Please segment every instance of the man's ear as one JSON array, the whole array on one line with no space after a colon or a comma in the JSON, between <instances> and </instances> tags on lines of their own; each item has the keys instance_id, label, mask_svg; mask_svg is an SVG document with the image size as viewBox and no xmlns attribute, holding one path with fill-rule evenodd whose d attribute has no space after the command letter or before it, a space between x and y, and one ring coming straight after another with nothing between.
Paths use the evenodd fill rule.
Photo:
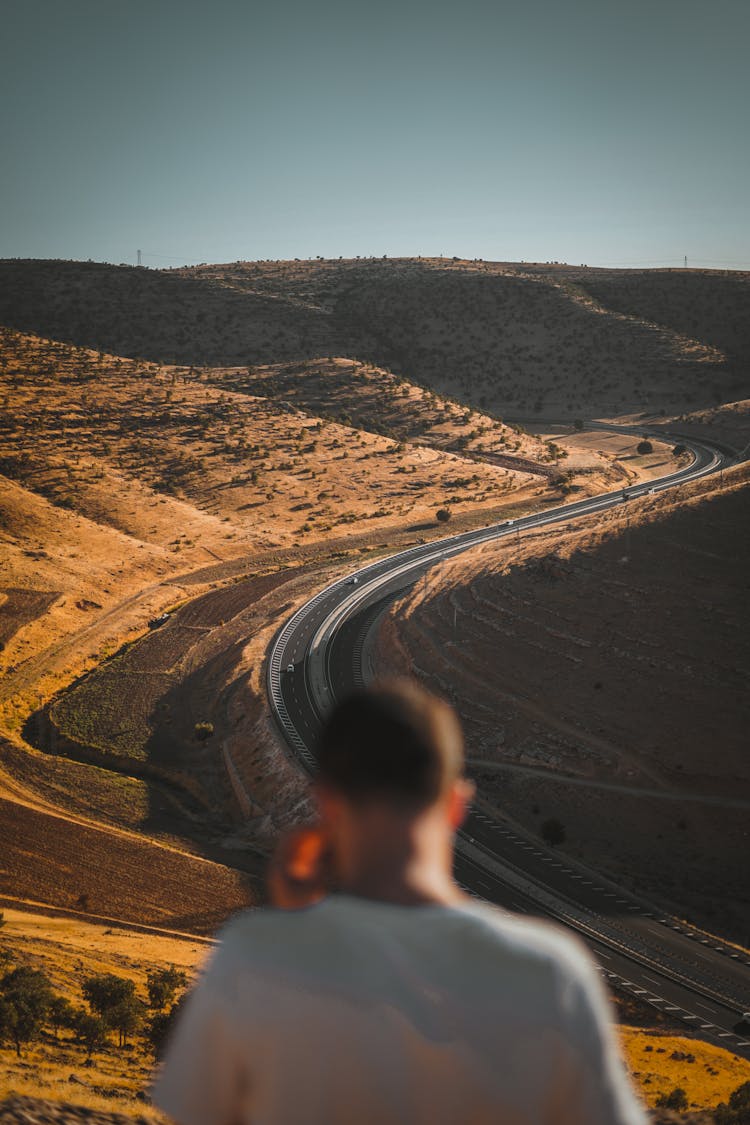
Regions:
<instances>
[{"instance_id":1,"label":"man's ear","mask_svg":"<svg viewBox=\"0 0 750 1125\"><path fill-rule=\"evenodd\" d=\"M465 778L459 778L453 783L449 792L447 805L448 819L452 830L457 830L463 823L475 794L476 788L473 782Z\"/></svg>"}]
</instances>

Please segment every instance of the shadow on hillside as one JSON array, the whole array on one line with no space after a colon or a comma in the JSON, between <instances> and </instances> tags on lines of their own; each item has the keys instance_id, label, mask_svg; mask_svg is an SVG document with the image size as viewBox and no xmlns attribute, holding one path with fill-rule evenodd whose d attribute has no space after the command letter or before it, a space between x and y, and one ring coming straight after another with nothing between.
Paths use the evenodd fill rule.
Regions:
<instances>
[{"instance_id":1,"label":"shadow on hillside","mask_svg":"<svg viewBox=\"0 0 750 1125\"><path fill-rule=\"evenodd\" d=\"M307 360L323 355L348 354L352 341L332 318L314 307L225 287L217 282L170 273L92 263L66 262L0 262L0 323L18 330L125 357L164 364L191 365L237 365Z\"/></svg>"}]
</instances>

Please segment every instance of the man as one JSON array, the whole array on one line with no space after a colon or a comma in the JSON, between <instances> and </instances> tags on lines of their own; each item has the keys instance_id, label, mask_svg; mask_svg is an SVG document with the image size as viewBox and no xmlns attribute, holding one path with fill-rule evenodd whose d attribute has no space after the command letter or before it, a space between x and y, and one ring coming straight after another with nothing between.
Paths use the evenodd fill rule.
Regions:
<instances>
[{"instance_id":1,"label":"man","mask_svg":"<svg viewBox=\"0 0 750 1125\"><path fill-rule=\"evenodd\" d=\"M588 955L575 939L542 922L524 920L466 897L452 878L453 838L473 793L464 777L461 731L452 709L413 684L397 683L353 695L332 713L320 737L315 791L326 852L338 890L302 910L255 910L239 915L225 928L219 948L190 999L167 1054L154 1100L182 1125L385 1125L501 1125L643 1125L646 1119L631 1090L612 1037L609 1007Z\"/></svg>"}]
</instances>

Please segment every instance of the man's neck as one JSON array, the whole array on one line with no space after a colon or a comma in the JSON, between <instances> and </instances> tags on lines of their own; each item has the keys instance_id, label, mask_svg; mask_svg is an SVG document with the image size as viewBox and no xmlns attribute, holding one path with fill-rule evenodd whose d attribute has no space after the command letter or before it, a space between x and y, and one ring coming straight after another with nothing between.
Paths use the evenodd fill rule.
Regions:
<instances>
[{"instance_id":1,"label":"man's neck","mask_svg":"<svg viewBox=\"0 0 750 1125\"><path fill-rule=\"evenodd\" d=\"M339 890L354 897L406 906L440 905L447 906L457 906L466 900L466 896L452 879L412 879L380 873L368 873L341 884Z\"/></svg>"},{"instance_id":2,"label":"man's neck","mask_svg":"<svg viewBox=\"0 0 750 1125\"><path fill-rule=\"evenodd\" d=\"M457 905L466 897L452 878L453 845L450 834L406 831L402 833L394 831L387 836L379 831L372 839L367 832L350 841L343 864L339 868L339 887L343 892L363 898L403 905Z\"/></svg>"}]
</instances>

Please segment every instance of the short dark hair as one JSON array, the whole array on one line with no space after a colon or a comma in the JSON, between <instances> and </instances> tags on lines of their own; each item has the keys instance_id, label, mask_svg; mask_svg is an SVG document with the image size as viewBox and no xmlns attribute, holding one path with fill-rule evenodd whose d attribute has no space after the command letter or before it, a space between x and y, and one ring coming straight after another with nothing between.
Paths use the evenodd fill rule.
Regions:
<instances>
[{"instance_id":1,"label":"short dark hair","mask_svg":"<svg viewBox=\"0 0 750 1125\"><path fill-rule=\"evenodd\" d=\"M398 680L355 691L335 707L324 723L317 746L318 781L355 802L384 799L414 810L423 809L434 803L463 772L463 738L458 718L451 707L413 681Z\"/></svg>"}]
</instances>

